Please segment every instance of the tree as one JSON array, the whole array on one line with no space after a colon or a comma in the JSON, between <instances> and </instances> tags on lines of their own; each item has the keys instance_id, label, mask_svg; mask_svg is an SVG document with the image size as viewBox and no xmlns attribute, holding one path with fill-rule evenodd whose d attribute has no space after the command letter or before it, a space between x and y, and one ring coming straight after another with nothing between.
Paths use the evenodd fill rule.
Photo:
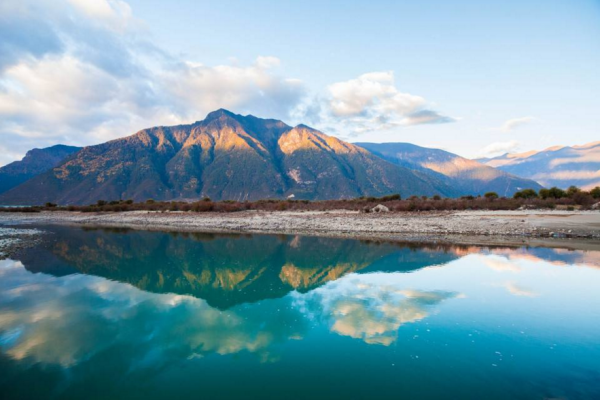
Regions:
<instances>
[{"instance_id":1,"label":"tree","mask_svg":"<svg viewBox=\"0 0 600 400\"><path fill-rule=\"evenodd\" d=\"M557 187L553 187L548 190L548 198L560 199L561 198L566 197L566 195L565 191Z\"/></svg>"},{"instance_id":2,"label":"tree","mask_svg":"<svg viewBox=\"0 0 600 400\"><path fill-rule=\"evenodd\" d=\"M572 197L577 193L582 192L580 191L582 190L575 186L571 186L567 189L566 194L568 197Z\"/></svg>"},{"instance_id":3,"label":"tree","mask_svg":"<svg viewBox=\"0 0 600 400\"><path fill-rule=\"evenodd\" d=\"M498 198L500 196L495 192L488 192L484 194L484 197L489 200L493 200Z\"/></svg>"},{"instance_id":4,"label":"tree","mask_svg":"<svg viewBox=\"0 0 600 400\"><path fill-rule=\"evenodd\" d=\"M590 190L590 195L595 199L600 199L600 186L598 186Z\"/></svg>"},{"instance_id":5,"label":"tree","mask_svg":"<svg viewBox=\"0 0 600 400\"><path fill-rule=\"evenodd\" d=\"M104 200L98 200L97 203L98 206L103 206L107 204L108 203Z\"/></svg>"},{"instance_id":6,"label":"tree","mask_svg":"<svg viewBox=\"0 0 600 400\"><path fill-rule=\"evenodd\" d=\"M516 199L530 199L538 197L538 195L536 191L532 189L523 189L523 190L516 192L513 197Z\"/></svg>"}]
</instances>

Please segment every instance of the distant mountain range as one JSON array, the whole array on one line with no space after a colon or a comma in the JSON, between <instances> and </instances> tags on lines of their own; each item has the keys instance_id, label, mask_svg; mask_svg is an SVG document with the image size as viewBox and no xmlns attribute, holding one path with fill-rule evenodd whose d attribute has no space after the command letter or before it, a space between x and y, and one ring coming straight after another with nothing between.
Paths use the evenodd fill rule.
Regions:
<instances>
[{"instance_id":1,"label":"distant mountain range","mask_svg":"<svg viewBox=\"0 0 600 400\"><path fill-rule=\"evenodd\" d=\"M27 152L25 156L22 160L13 162L0 168L0 193L3 193L56 166L62 162L65 158L81 149L80 147L61 145L56 145L51 147L40 149L33 149Z\"/></svg>"},{"instance_id":2,"label":"distant mountain range","mask_svg":"<svg viewBox=\"0 0 600 400\"><path fill-rule=\"evenodd\" d=\"M240 115L221 109L209 114L204 120L188 125L148 128L128 137L81 149L60 145L45 149L34 149L22 160L0 168L0 204L41 204L48 202L63 204L90 204L99 200L133 199L140 202L150 198L157 200L196 200L205 196L215 200L254 200L272 198L288 198L316 200L379 196L397 193L404 197L415 195L454 197L470 194L475 195L490 191L509 196L520 189L529 188L540 189L539 184L441 150L425 148L405 143L348 143L304 125L289 126L281 121Z\"/></svg>"},{"instance_id":3,"label":"distant mountain range","mask_svg":"<svg viewBox=\"0 0 600 400\"><path fill-rule=\"evenodd\" d=\"M469 195L476 195L494 191L503 196L511 196L517 191L527 188L538 190L543 186L530 179L525 179L443 150L427 148L407 143L354 143L368 150L384 159L397 165L422 172L433 178L436 178L447 185L452 187L462 194Z\"/></svg>"},{"instance_id":4,"label":"distant mountain range","mask_svg":"<svg viewBox=\"0 0 600 400\"><path fill-rule=\"evenodd\" d=\"M559 146L551 147L541 151L533 151L517 154L506 154L493 158L486 158L475 160L490 166L514 174L536 180L546 187L556 186L561 188L565 188L574 185L587 190L600 185L600 141L578 146Z\"/></svg>"}]
</instances>

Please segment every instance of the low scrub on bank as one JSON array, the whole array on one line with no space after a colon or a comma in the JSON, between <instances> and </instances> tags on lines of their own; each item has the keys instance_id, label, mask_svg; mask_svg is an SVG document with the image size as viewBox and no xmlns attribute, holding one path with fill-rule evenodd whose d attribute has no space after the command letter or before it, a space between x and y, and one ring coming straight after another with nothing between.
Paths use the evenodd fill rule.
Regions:
<instances>
[{"instance_id":1,"label":"low scrub on bank","mask_svg":"<svg viewBox=\"0 0 600 400\"><path fill-rule=\"evenodd\" d=\"M99 200L94 204L82 206L60 206L51 202L41 206L0 208L4 212L72 211L77 212L114 212L137 211L186 212L235 212L252 210L265 211L316 211L347 210L369 212L378 204L383 204L392 212L463 210L505 210L528 209L589 209L600 200L600 186L588 192L572 186L565 191L558 188L542 189L539 193L529 188L516 193L512 198L500 197L496 192L490 192L482 196L464 196L460 198L422 197L413 196L403 200L398 194L381 197L364 197L349 199L319 201L297 200L281 200L273 199L241 202L228 200L216 201L206 198L196 201L156 201L149 199L144 202L135 202L131 200Z\"/></svg>"}]
</instances>

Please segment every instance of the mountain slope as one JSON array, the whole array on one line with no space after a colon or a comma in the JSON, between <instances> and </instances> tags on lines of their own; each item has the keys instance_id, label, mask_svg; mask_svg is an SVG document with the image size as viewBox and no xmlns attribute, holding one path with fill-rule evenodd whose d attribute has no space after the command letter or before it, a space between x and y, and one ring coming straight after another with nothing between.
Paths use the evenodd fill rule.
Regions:
<instances>
[{"instance_id":1,"label":"mountain slope","mask_svg":"<svg viewBox=\"0 0 600 400\"><path fill-rule=\"evenodd\" d=\"M47 171L60 163L67 157L81 149L78 147L62 145L57 145L46 148L40 149L33 149L27 152L25 156L22 160L13 162L0 168L0 193L3 193L25 182L35 176Z\"/></svg>"},{"instance_id":2,"label":"mountain slope","mask_svg":"<svg viewBox=\"0 0 600 400\"><path fill-rule=\"evenodd\" d=\"M452 195L455 191L442 182L385 161L362 148L329 136L303 125L292 128L281 121L238 115L225 110L219 110L209 114L205 120L188 125L145 129L131 136L84 148L73 157L49 171L1 195L0 204L38 204L50 201L62 204L88 204L100 199L168 200L173 199L196 199L207 196L213 199L254 200L268 198L282 198L293 195L302 199L352 198L365 195L374 197L397 192L403 195Z\"/></svg>"},{"instance_id":3,"label":"mountain slope","mask_svg":"<svg viewBox=\"0 0 600 400\"><path fill-rule=\"evenodd\" d=\"M573 185L587 189L600 186L600 141L578 146L567 147L556 146L540 151L533 151L517 154L505 154L499 157L477 160L485 164L517 175L534 179L548 187L556 186L562 188L566 188Z\"/></svg>"},{"instance_id":4,"label":"mountain slope","mask_svg":"<svg viewBox=\"0 0 600 400\"><path fill-rule=\"evenodd\" d=\"M526 188L540 189L541 187L538 183L528 179L524 179L482 164L439 149L426 148L407 143L354 143L393 163L412 169L420 170L424 173L445 183L457 189L460 193L465 194L477 195L492 191L505 196L511 196L517 191Z\"/></svg>"}]
</instances>

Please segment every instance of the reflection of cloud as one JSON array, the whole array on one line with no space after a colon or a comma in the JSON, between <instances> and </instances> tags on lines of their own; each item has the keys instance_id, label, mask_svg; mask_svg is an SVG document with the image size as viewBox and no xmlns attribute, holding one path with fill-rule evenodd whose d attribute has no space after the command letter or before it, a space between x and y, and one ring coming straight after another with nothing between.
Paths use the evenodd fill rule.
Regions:
<instances>
[{"instance_id":1,"label":"reflection of cloud","mask_svg":"<svg viewBox=\"0 0 600 400\"><path fill-rule=\"evenodd\" d=\"M525 288L514 282L508 282L504 284L504 286L510 293L517 296L532 297L536 297L538 294L527 288Z\"/></svg>"},{"instance_id":2,"label":"reflection of cloud","mask_svg":"<svg viewBox=\"0 0 600 400\"><path fill-rule=\"evenodd\" d=\"M401 325L422 320L430 314L432 308L438 305L445 300L456 297L458 293L431 291L409 290L398 288L394 285L373 285L355 280L361 278L356 278L351 285L339 281L313 291L309 295L317 298L316 306L323 310L331 325L331 331L344 336L360 339L369 344L391 345L396 339L398 330ZM347 278L340 281L348 281Z\"/></svg>"},{"instance_id":3,"label":"reflection of cloud","mask_svg":"<svg viewBox=\"0 0 600 400\"><path fill-rule=\"evenodd\" d=\"M491 256L481 256L482 260L485 265L492 269L496 271L503 272L521 272L521 267L505 258L501 257Z\"/></svg>"},{"instance_id":4,"label":"reflection of cloud","mask_svg":"<svg viewBox=\"0 0 600 400\"><path fill-rule=\"evenodd\" d=\"M223 312L209 306L205 301L188 296L172 295L160 295L144 292L129 285L84 275L72 275L60 278L26 272L20 263L6 260L0 263L0 348L13 359L72 366L92 357L108 347L118 345L130 348L137 353L132 356L132 362L142 362L152 352L162 352L165 360L172 356L197 357L209 353L228 354L246 351L258 354L260 360L273 361L277 356L270 354L269 347L275 342L303 336L303 321L296 311L279 306L282 312L275 312L269 308L277 305L265 303L240 313L234 310Z\"/></svg>"}]
</instances>

